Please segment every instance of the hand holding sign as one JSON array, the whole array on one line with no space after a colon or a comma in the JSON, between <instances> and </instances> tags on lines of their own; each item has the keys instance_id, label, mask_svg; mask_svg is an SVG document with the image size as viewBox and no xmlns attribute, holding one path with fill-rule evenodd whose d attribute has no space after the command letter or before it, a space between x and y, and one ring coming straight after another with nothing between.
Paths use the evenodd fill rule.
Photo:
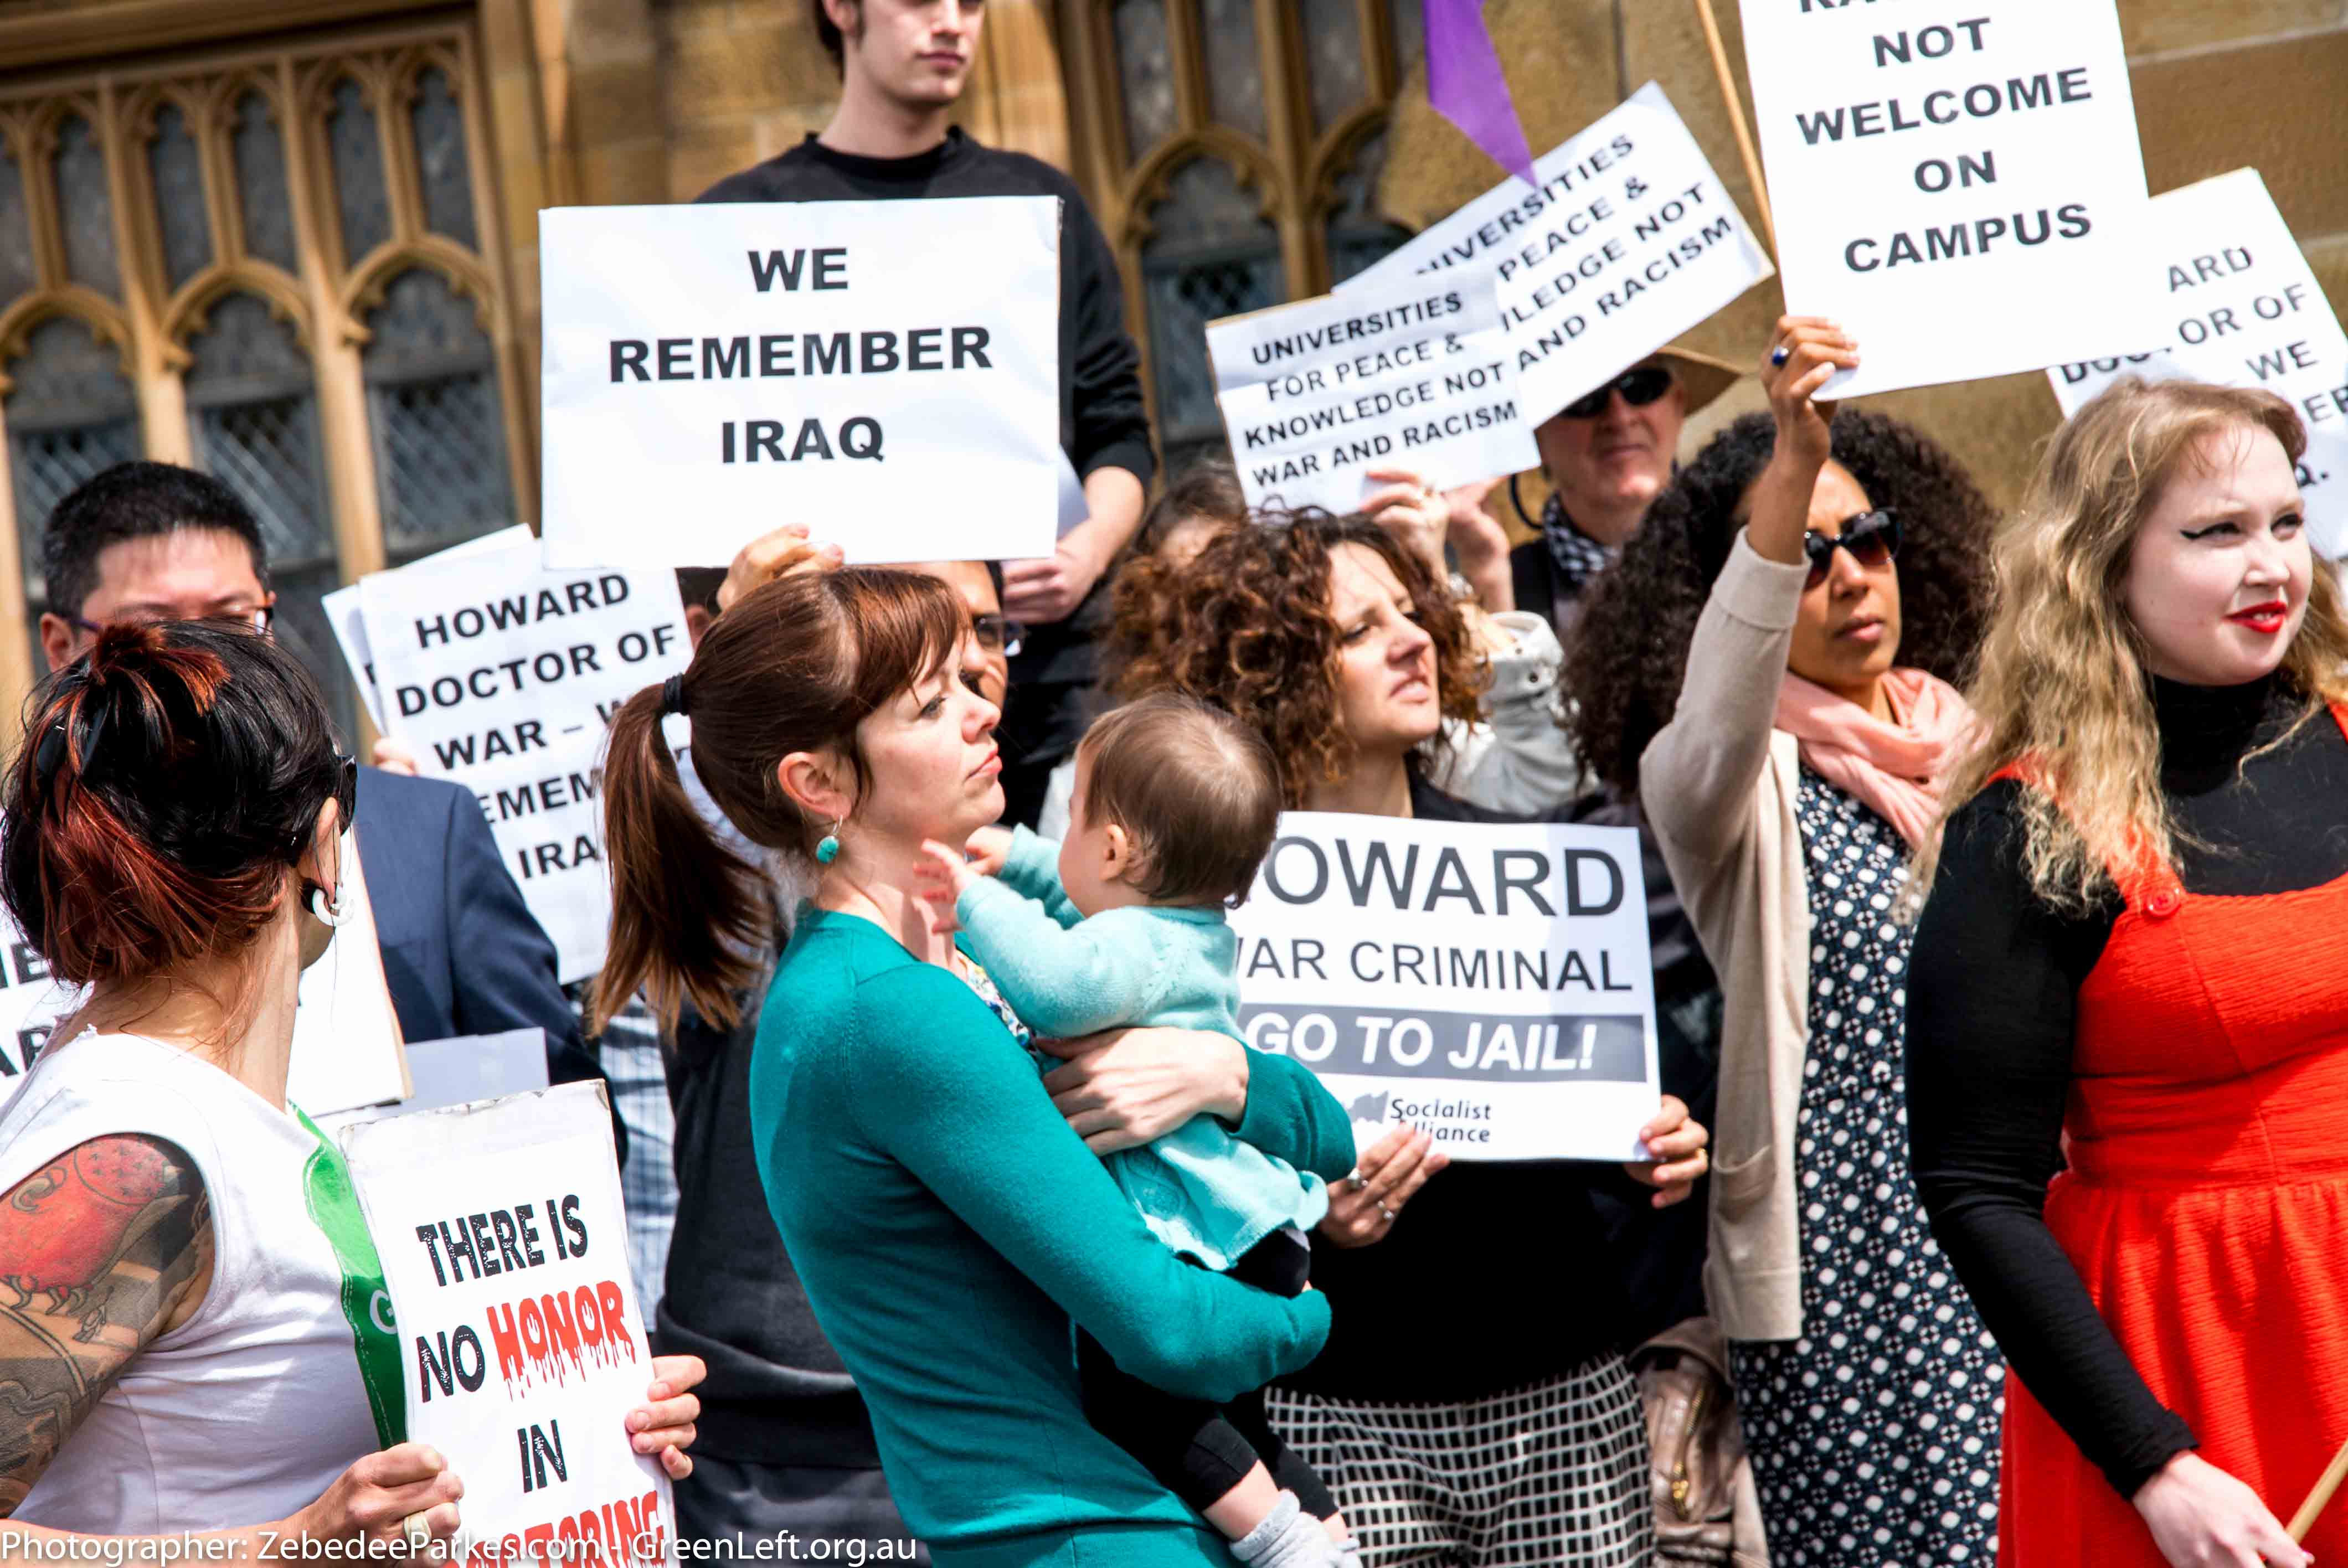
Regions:
<instances>
[{"instance_id":1,"label":"hand holding sign","mask_svg":"<svg viewBox=\"0 0 2348 1568\"><path fill-rule=\"evenodd\" d=\"M715 597L720 614L760 586L802 570L834 570L843 562L843 553L836 544L813 544L806 526L795 524L783 526L750 542L736 554Z\"/></svg>"},{"instance_id":2,"label":"hand holding sign","mask_svg":"<svg viewBox=\"0 0 2348 1568\"><path fill-rule=\"evenodd\" d=\"M1354 1174L1329 1188L1329 1209L1317 1231L1341 1248L1359 1248L1384 1238L1404 1207L1431 1177L1448 1166L1449 1155L1434 1150L1431 1132L1404 1124L1394 1129L1361 1155Z\"/></svg>"},{"instance_id":3,"label":"hand holding sign","mask_svg":"<svg viewBox=\"0 0 2348 1568\"><path fill-rule=\"evenodd\" d=\"M1626 1163L1625 1170L1635 1181L1658 1189L1652 1202L1656 1210L1672 1206L1691 1196L1694 1182L1709 1170L1708 1130L1692 1119L1687 1105L1674 1095L1663 1095L1657 1115L1642 1130L1641 1138L1654 1159Z\"/></svg>"},{"instance_id":4,"label":"hand holding sign","mask_svg":"<svg viewBox=\"0 0 2348 1568\"><path fill-rule=\"evenodd\" d=\"M377 1553L388 1548L414 1551L405 1531L408 1519L419 1518L427 1543L447 1541L458 1530L464 1485L436 1449L412 1441L365 1456L351 1465L317 1501L282 1522L278 1549L289 1556L305 1555L294 1542L365 1542Z\"/></svg>"},{"instance_id":5,"label":"hand holding sign","mask_svg":"<svg viewBox=\"0 0 2348 1568\"><path fill-rule=\"evenodd\" d=\"M699 1356L664 1355L652 1358L654 1379L647 1390L647 1403L630 1413L626 1420L634 1450L640 1455L655 1455L671 1480L683 1480L692 1472L693 1461L684 1450L695 1442L701 1401L691 1391L706 1378L706 1365Z\"/></svg>"},{"instance_id":6,"label":"hand holding sign","mask_svg":"<svg viewBox=\"0 0 2348 1568\"><path fill-rule=\"evenodd\" d=\"M1812 401L1836 374L1857 367L1860 360L1856 343L1837 323L1822 318L1786 316L1779 321L1760 374L1778 427L1776 456L1811 472L1824 466L1830 455L1830 423L1836 405Z\"/></svg>"}]
</instances>

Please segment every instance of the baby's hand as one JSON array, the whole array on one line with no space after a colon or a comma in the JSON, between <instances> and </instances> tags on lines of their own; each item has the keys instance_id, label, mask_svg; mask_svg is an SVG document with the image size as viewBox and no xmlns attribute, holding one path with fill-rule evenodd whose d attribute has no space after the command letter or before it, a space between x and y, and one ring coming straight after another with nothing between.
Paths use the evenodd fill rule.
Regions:
<instances>
[{"instance_id":1,"label":"baby's hand","mask_svg":"<svg viewBox=\"0 0 2348 1568\"><path fill-rule=\"evenodd\" d=\"M976 876L994 876L1000 874L1013 842L1011 830L996 826L980 828L972 835L967 845L969 869Z\"/></svg>"},{"instance_id":2,"label":"baby's hand","mask_svg":"<svg viewBox=\"0 0 2348 1568\"><path fill-rule=\"evenodd\" d=\"M954 914L959 897L979 879L978 875L958 852L936 841L924 840L922 848L927 859L916 867L917 893L936 910L938 929L950 931L960 928Z\"/></svg>"}]
</instances>

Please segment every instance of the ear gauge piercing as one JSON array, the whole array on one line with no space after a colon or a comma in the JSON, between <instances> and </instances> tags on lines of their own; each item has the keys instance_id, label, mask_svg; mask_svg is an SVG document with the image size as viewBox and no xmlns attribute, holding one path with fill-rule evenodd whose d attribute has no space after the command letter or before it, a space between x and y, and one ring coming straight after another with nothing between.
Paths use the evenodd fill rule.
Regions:
<instances>
[{"instance_id":1,"label":"ear gauge piercing","mask_svg":"<svg viewBox=\"0 0 2348 1568\"><path fill-rule=\"evenodd\" d=\"M328 927L338 929L346 925L350 917L350 912L341 901L338 889L331 892L321 885L312 884L307 896L307 907L314 917Z\"/></svg>"}]
</instances>

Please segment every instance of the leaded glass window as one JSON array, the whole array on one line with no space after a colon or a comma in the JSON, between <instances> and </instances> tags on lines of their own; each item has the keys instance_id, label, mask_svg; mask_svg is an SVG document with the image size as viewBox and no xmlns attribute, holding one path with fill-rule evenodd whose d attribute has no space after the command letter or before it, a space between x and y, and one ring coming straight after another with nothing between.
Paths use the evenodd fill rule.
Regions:
<instances>
[{"instance_id":1,"label":"leaded glass window","mask_svg":"<svg viewBox=\"0 0 2348 1568\"><path fill-rule=\"evenodd\" d=\"M1266 134L1262 67L1254 21L1254 0L1200 0L1200 19L1211 116L1216 122L1240 129L1261 140Z\"/></svg>"},{"instance_id":2,"label":"leaded glass window","mask_svg":"<svg viewBox=\"0 0 2348 1568\"><path fill-rule=\"evenodd\" d=\"M76 114L66 118L57 128L53 164L68 277L110 298L119 296L121 287L104 145L88 120Z\"/></svg>"},{"instance_id":3,"label":"leaded glass window","mask_svg":"<svg viewBox=\"0 0 2348 1568\"><path fill-rule=\"evenodd\" d=\"M438 272L416 268L396 278L368 324L372 335L364 355L387 555L395 565L515 522L493 352L471 302L457 294Z\"/></svg>"},{"instance_id":4,"label":"leaded glass window","mask_svg":"<svg viewBox=\"0 0 2348 1568\"><path fill-rule=\"evenodd\" d=\"M1169 183L1166 196L1149 213L1152 233L1142 251L1142 267L1159 436L1169 473L1223 441L1203 332L1209 321L1278 304L1286 295L1277 231L1262 214L1260 200L1241 190L1231 168L1215 159L1200 159L1183 166Z\"/></svg>"},{"instance_id":5,"label":"leaded glass window","mask_svg":"<svg viewBox=\"0 0 2348 1568\"><path fill-rule=\"evenodd\" d=\"M1300 22L1314 130L1323 133L1370 97L1371 78L1361 30L1361 15L1356 0L1301 0Z\"/></svg>"},{"instance_id":6,"label":"leaded glass window","mask_svg":"<svg viewBox=\"0 0 2348 1568\"><path fill-rule=\"evenodd\" d=\"M113 465L142 455L135 393L122 372L119 352L77 319L59 316L45 321L29 333L25 353L5 368L13 384L1 410L7 425L18 544L26 597L25 627L32 643L35 671L46 672L38 641L38 619L47 603L40 567L40 543L46 520L59 500L92 476Z\"/></svg>"},{"instance_id":7,"label":"leaded glass window","mask_svg":"<svg viewBox=\"0 0 2348 1568\"><path fill-rule=\"evenodd\" d=\"M359 82L345 77L334 88L326 125L345 263L354 266L391 236L392 220L385 166L376 115Z\"/></svg>"},{"instance_id":8,"label":"leaded glass window","mask_svg":"<svg viewBox=\"0 0 2348 1568\"><path fill-rule=\"evenodd\" d=\"M1410 232L1385 219L1375 209L1376 190L1387 150L1383 128L1357 150L1351 163L1336 181L1340 201L1327 220L1326 238L1333 284L1362 272L1408 240Z\"/></svg>"},{"instance_id":9,"label":"leaded glass window","mask_svg":"<svg viewBox=\"0 0 2348 1568\"><path fill-rule=\"evenodd\" d=\"M201 174L201 155L182 111L177 104L166 104L156 114L154 134L148 149L159 232L168 286L175 291L212 261L212 247Z\"/></svg>"},{"instance_id":10,"label":"leaded glass window","mask_svg":"<svg viewBox=\"0 0 2348 1568\"><path fill-rule=\"evenodd\" d=\"M1138 159L1177 128L1178 109L1170 56L1167 0L1116 0L1112 15L1116 42L1117 67L1129 155Z\"/></svg>"},{"instance_id":11,"label":"leaded glass window","mask_svg":"<svg viewBox=\"0 0 2348 1568\"><path fill-rule=\"evenodd\" d=\"M264 300L239 292L222 299L188 346L192 362L184 378L197 464L233 489L257 516L268 554L271 586L278 596L278 635L299 651L328 696L345 735L353 733L349 680L326 630L319 598L337 585L339 575L325 490L312 365L288 323L273 316Z\"/></svg>"},{"instance_id":12,"label":"leaded glass window","mask_svg":"<svg viewBox=\"0 0 2348 1568\"><path fill-rule=\"evenodd\" d=\"M0 140L0 304L31 291L37 281L31 226L24 179L13 147Z\"/></svg>"},{"instance_id":13,"label":"leaded glass window","mask_svg":"<svg viewBox=\"0 0 2348 1568\"><path fill-rule=\"evenodd\" d=\"M244 93L236 104L231 146L237 174L238 201L245 254L291 272L296 269L297 257L287 182L286 158L282 134L267 98L258 90Z\"/></svg>"},{"instance_id":14,"label":"leaded glass window","mask_svg":"<svg viewBox=\"0 0 2348 1568\"><path fill-rule=\"evenodd\" d=\"M448 76L436 66L418 74L410 118L427 228L469 248L478 244L462 108L453 94Z\"/></svg>"}]
</instances>

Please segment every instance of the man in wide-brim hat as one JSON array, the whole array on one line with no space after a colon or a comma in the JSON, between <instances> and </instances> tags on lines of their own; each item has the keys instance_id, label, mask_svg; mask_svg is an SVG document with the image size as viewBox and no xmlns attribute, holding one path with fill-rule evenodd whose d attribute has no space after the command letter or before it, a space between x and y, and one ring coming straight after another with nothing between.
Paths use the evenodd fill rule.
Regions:
<instances>
[{"instance_id":1,"label":"man in wide-brim hat","mask_svg":"<svg viewBox=\"0 0 2348 1568\"><path fill-rule=\"evenodd\" d=\"M1670 477L1684 420L1722 395L1742 374L1737 366L1673 344L1644 358L1551 415L1536 427L1536 439L1550 493L1537 522L1526 517L1540 536L1514 548L1509 556L1516 609L1540 614L1562 633L1586 583L1608 564L1640 525L1651 502Z\"/></svg>"}]
</instances>

